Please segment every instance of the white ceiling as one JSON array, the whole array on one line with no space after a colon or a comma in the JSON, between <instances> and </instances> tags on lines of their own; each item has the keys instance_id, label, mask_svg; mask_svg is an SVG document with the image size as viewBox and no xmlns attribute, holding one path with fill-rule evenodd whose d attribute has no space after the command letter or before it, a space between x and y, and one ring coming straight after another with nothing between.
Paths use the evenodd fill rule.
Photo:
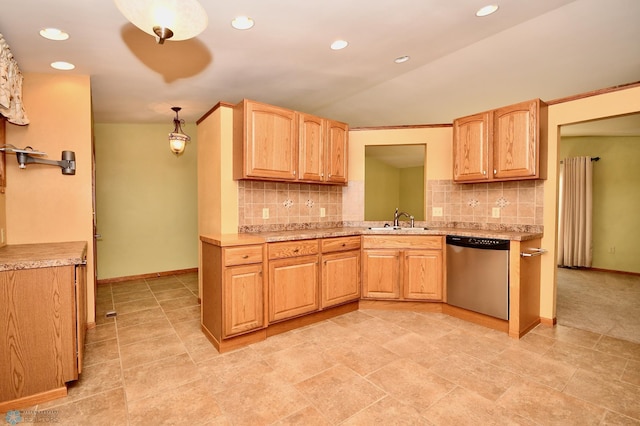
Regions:
<instances>
[{"instance_id":1,"label":"white ceiling","mask_svg":"<svg viewBox=\"0 0 640 426\"><path fill-rule=\"evenodd\" d=\"M0 7L0 29L24 73L61 73L48 67L52 61L65 60L77 65L71 73L90 75L95 122L170 122L173 115L170 106L182 106L181 117L193 123L219 101L234 103L247 98L344 121L353 127L447 123L458 117L537 97L550 100L640 80L640 0L494 0L501 9L490 17L476 18L473 13L490 0L398 0L394 1L332 0L313 2L294 0L249 0L223 1L201 0L210 20L207 29L195 39L158 45L153 38L126 21L111 0L2 0ZM67 31L72 36L66 42L53 42L39 37L39 29L53 26ZM237 14L253 16L257 25L249 31L236 31L229 24ZM328 49L331 42L339 38L347 39L351 44L341 52ZM411 61L395 65L393 58L410 54Z\"/></svg>"}]
</instances>

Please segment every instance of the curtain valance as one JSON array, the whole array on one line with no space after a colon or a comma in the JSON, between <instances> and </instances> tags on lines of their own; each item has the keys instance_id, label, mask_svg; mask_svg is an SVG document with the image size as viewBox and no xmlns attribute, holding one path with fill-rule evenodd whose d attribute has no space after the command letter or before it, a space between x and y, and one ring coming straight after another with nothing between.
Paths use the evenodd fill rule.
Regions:
<instances>
[{"instance_id":1,"label":"curtain valance","mask_svg":"<svg viewBox=\"0 0 640 426\"><path fill-rule=\"evenodd\" d=\"M4 37L0 33L0 114L6 117L9 122L18 125L25 125L29 124L22 100L22 89L23 77Z\"/></svg>"}]
</instances>

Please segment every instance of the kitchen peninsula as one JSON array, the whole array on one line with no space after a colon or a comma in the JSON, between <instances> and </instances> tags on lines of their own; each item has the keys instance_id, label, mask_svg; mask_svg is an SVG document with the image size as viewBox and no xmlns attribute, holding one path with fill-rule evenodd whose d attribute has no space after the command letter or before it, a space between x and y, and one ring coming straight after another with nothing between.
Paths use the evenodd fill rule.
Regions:
<instances>
[{"instance_id":1,"label":"kitchen peninsula","mask_svg":"<svg viewBox=\"0 0 640 426\"><path fill-rule=\"evenodd\" d=\"M541 233L450 228L427 229L375 230L364 227L334 227L257 233L201 236L203 255L202 330L217 349L222 352L265 339L269 336L364 307L379 309L405 309L441 312L505 332L517 339L539 323L539 257L524 257L520 255L540 246ZM510 241L509 296L510 315L508 322L446 304L446 284L444 240L445 235L455 235L505 239ZM398 271L406 276L422 277L412 281L411 290L400 292L396 298L364 291L365 278L375 264L362 261L367 255L368 241L375 241L378 236L381 241L395 241L395 249L424 254L423 246L427 244L426 261L404 261ZM434 278L439 291L419 291L432 288ZM326 303L328 293L336 303Z\"/></svg>"},{"instance_id":2,"label":"kitchen peninsula","mask_svg":"<svg viewBox=\"0 0 640 426\"><path fill-rule=\"evenodd\" d=\"M62 242L55 243L8 245L0 248L0 323L2 327L0 355L0 411L28 407L67 395L66 383L78 379L82 369L87 312L86 287L86 260L87 242Z\"/></svg>"}]
</instances>

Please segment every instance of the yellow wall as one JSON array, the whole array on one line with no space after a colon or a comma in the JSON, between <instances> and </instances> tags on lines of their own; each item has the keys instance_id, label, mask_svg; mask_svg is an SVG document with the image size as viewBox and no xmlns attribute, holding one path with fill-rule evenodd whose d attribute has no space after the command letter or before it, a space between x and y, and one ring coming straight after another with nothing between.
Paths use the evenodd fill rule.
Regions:
<instances>
[{"instance_id":1,"label":"yellow wall","mask_svg":"<svg viewBox=\"0 0 640 426\"><path fill-rule=\"evenodd\" d=\"M541 317L548 319L555 318L556 278L557 211L558 165L559 126L611 116L625 114L640 111L640 87L636 86L628 89L580 99L573 101L556 104L549 107L548 144L548 178L544 184L544 235L541 246L550 252L546 255L541 257L542 262L541 281Z\"/></svg>"},{"instance_id":2,"label":"yellow wall","mask_svg":"<svg viewBox=\"0 0 640 426\"><path fill-rule=\"evenodd\" d=\"M26 127L7 124L6 134L8 143L21 147L29 146L47 153L49 159L60 160L62 150L70 150L75 152L77 168L75 175L62 175L60 167L32 164L23 170L19 170L15 155L7 154L7 183L6 194L7 244L39 243L73 241L86 241L88 245L87 261L88 265L88 319L91 323L95 319L93 266L94 258L92 246L92 170L91 147L92 129L90 81L88 76L71 76L59 74L24 74L23 99L30 122Z\"/></svg>"},{"instance_id":3,"label":"yellow wall","mask_svg":"<svg viewBox=\"0 0 640 426\"><path fill-rule=\"evenodd\" d=\"M197 172L196 168L197 148L196 125L188 122L182 128L192 138L182 155L177 156L170 151L167 137L172 128L171 120L160 124L96 124L94 128L96 157L96 213L98 232L102 236L97 243L98 278L103 279L133 276L159 272L184 270L197 267L198 240L197 227Z\"/></svg>"},{"instance_id":4,"label":"yellow wall","mask_svg":"<svg viewBox=\"0 0 640 426\"><path fill-rule=\"evenodd\" d=\"M381 221L393 219L393 213L396 208L403 208L400 204L400 169L391 166L375 158L369 157L365 157L365 211L365 221Z\"/></svg>"},{"instance_id":5,"label":"yellow wall","mask_svg":"<svg viewBox=\"0 0 640 426\"><path fill-rule=\"evenodd\" d=\"M424 184L424 167L409 167L400 169L400 205L402 210L414 216L415 221L425 221L425 196L426 190ZM406 221L406 218L401 219Z\"/></svg>"},{"instance_id":6,"label":"yellow wall","mask_svg":"<svg viewBox=\"0 0 640 426\"><path fill-rule=\"evenodd\" d=\"M593 268L640 273L640 248L634 238L630 238L629 231L638 227L638 212L640 212L640 197L638 193L640 186L640 137L563 137L559 145L560 158L583 156L601 157L601 161L593 162Z\"/></svg>"}]
</instances>

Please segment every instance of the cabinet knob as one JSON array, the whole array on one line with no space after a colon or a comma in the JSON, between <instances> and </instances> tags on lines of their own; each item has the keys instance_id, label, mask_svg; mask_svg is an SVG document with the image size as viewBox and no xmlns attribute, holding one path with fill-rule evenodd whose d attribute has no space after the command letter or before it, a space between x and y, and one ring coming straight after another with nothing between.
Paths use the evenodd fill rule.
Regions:
<instances>
[{"instance_id":1,"label":"cabinet knob","mask_svg":"<svg viewBox=\"0 0 640 426\"><path fill-rule=\"evenodd\" d=\"M244 256L241 258L246 259L250 256L249 255L245 255L247 254L243 255Z\"/></svg>"},{"instance_id":2,"label":"cabinet knob","mask_svg":"<svg viewBox=\"0 0 640 426\"><path fill-rule=\"evenodd\" d=\"M342 243L342 247L345 247L346 245L346 243Z\"/></svg>"},{"instance_id":3,"label":"cabinet knob","mask_svg":"<svg viewBox=\"0 0 640 426\"><path fill-rule=\"evenodd\" d=\"M293 252L295 253L298 253L299 251L299 249L297 248L296 249L295 248Z\"/></svg>"}]
</instances>

